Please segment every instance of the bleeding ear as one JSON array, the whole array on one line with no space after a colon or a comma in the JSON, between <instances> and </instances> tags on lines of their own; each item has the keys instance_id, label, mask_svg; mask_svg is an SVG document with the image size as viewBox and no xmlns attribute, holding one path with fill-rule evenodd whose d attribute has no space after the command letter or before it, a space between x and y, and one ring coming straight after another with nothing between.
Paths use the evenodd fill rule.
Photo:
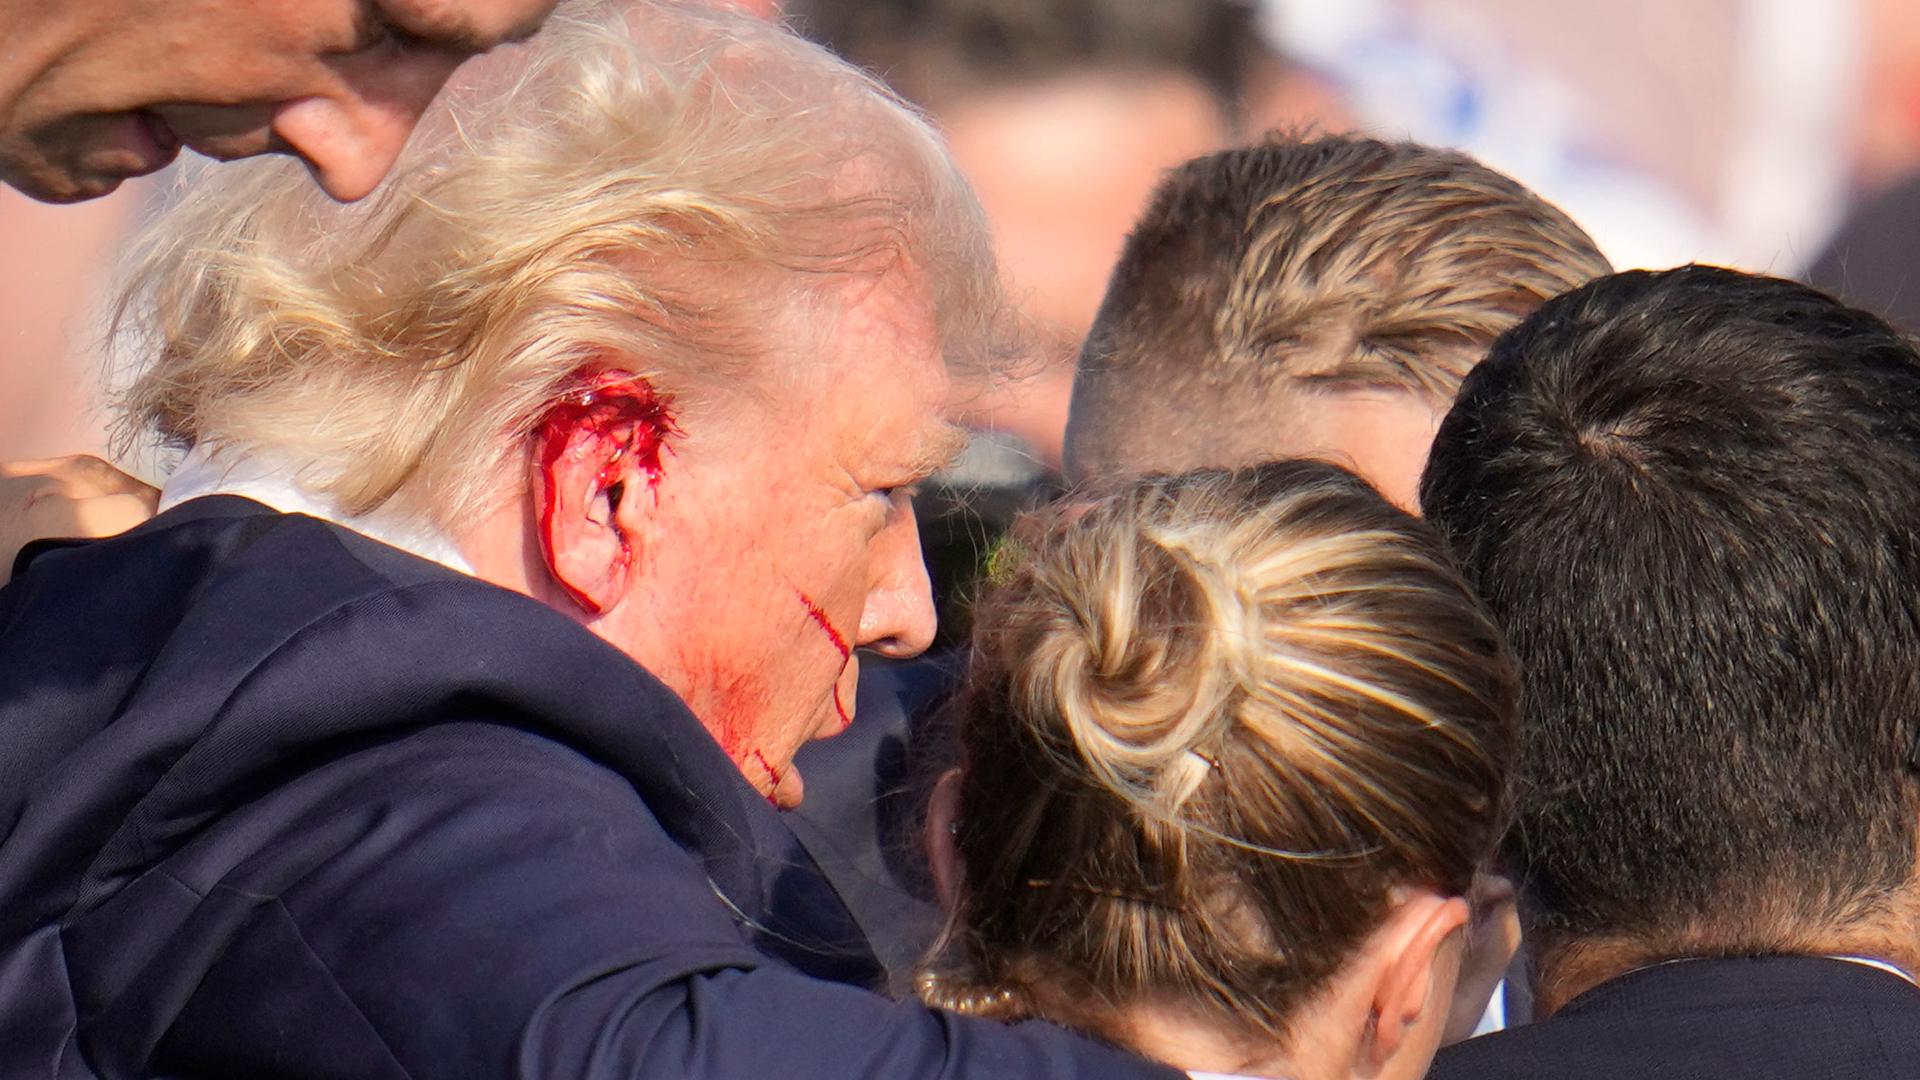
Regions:
<instances>
[{"instance_id":1,"label":"bleeding ear","mask_svg":"<svg viewBox=\"0 0 1920 1080\"><path fill-rule=\"evenodd\" d=\"M665 397L656 393L646 380L624 371L599 371L580 375L578 388L552 407L537 429L529 476L541 549L547 570L564 591L588 614L603 614L627 595L637 554L632 524L659 481L669 438L678 435Z\"/></svg>"},{"instance_id":2,"label":"bleeding ear","mask_svg":"<svg viewBox=\"0 0 1920 1080\"><path fill-rule=\"evenodd\" d=\"M1373 992L1374 1026L1371 1051L1374 1065L1380 1066L1404 1049L1430 1055L1438 1042L1453 995L1470 908L1464 898L1446 897L1425 889L1409 889L1389 916L1386 925L1368 942L1368 948L1381 950L1385 955ZM1409 1076L1426 1071L1423 1064Z\"/></svg>"}]
</instances>

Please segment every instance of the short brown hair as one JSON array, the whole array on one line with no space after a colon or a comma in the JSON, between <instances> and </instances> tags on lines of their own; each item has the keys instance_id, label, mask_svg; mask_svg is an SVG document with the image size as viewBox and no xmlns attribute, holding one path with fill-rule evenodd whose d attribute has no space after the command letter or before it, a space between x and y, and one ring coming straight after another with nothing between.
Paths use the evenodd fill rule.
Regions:
<instances>
[{"instance_id":1,"label":"short brown hair","mask_svg":"<svg viewBox=\"0 0 1920 1080\"><path fill-rule=\"evenodd\" d=\"M1129 239L1079 361L1067 435L1067 468L1073 478L1124 471L1138 430L1209 447L1242 444L1271 426L1275 394L1367 386L1405 389L1446 404L1495 337L1553 296L1609 272L1610 266L1587 235L1567 216L1514 181L1456 152L1347 136L1304 141L1281 138L1196 159L1169 175Z\"/></svg>"},{"instance_id":2,"label":"short brown hair","mask_svg":"<svg viewBox=\"0 0 1920 1080\"><path fill-rule=\"evenodd\" d=\"M943 957L920 988L936 1004L1006 1017L1037 1015L1125 1040L1112 1009L1174 999L1234 1031L1283 1038L1290 1013L1328 981L1387 915L1394 886L1420 884L1463 897L1498 839L1516 734L1519 677L1502 641L1426 524L1393 507L1352 474L1327 463L1288 460L1245 470L1151 477L1092 503L1065 503L1020 525L979 613L969 676L950 713L965 768L954 840L963 878Z\"/></svg>"}]
</instances>

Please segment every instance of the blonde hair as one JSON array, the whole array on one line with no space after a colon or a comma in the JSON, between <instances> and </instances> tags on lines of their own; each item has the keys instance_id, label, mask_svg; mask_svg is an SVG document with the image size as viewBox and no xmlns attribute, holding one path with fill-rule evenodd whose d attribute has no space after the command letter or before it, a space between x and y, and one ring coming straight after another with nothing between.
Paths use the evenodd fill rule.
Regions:
<instances>
[{"instance_id":1,"label":"blonde hair","mask_svg":"<svg viewBox=\"0 0 1920 1080\"><path fill-rule=\"evenodd\" d=\"M1386 915L1394 885L1420 884L1464 896L1498 838L1517 726L1518 675L1500 638L1425 524L1395 509L1353 475L1321 462L1291 461L1245 470L1153 477L1091 504L1047 511L1018 530L978 618L970 677L951 714L965 766L955 839L962 869L961 898L922 994L937 1004L1006 1017L1038 1015L1114 1036L1117 1008L1178 1000L1218 1020L1225 1030L1283 1038L1291 1010L1324 983Z\"/></svg>"},{"instance_id":2,"label":"blonde hair","mask_svg":"<svg viewBox=\"0 0 1920 1080\"><path fill-rule=\"evenodd\" d=\"M260 159L187 176L181 201L144 240L121 311L126 441L149 429L176 447L210 441L278 452L303 465L302 480L357 513L388 503L447 522L478 509L515 459L513 451L585 368L616 366L651 380L684 406L749 385L779 346L763 328L776 308L806 303L848 274L879 275L907 261L928 278L951 362L994 359L999 305L983 218L930 126L871 79L816 47L749 16L682 4L626 0L568 4L532 42L470 63L422 123L391 179L367 202L341 207L315 192L297 162Z\"/></svg>"},{"instance_id":3,"label":"blonde hair","mask_svg":"<svg viewBox=\"0 0 1920 1080\"><path fill-rule=\"evenodd\" d=\"M1080 476L1126 472L1140 424L1166 430L1204 450L1271 437L1277 394L1371 386L1407 391L1444 407L1495 338L1549 298L1610 272L1610 265L1588 236L1566 215L1513 180L1457 152L1349 136L1327 136L1309 141L1280 138L1195 159L1168 175L1129 239L1080 358L1068 438L1069 471ZM1189 457L1222 461L1222 452L1202 452Z\"/></svg>"}]
</instances>

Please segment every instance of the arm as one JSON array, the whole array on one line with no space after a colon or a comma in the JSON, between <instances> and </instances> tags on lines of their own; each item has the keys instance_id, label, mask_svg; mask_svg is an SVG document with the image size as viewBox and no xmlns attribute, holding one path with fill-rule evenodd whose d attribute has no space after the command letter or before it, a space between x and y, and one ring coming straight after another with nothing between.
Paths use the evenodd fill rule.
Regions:
<instances>
[{"instance_id":1,"label":"arm","mask_svg":"<svg viewBox=\"0 0 1920 1080\"><path fill-rule=\"evenodd\" d=\"M173 869L211 904L246 902L249 912L162 1045L161 1065L186 1076L268 1072L288 1061L341 1060L339 1073L454 1078L508 1077L843 1078L985 1077L1144 1078L1173 1075L1042 1024L1013 1027L952 1016L807 977L755 953L693 859L667 839L628 784L566 748L524 732L488 724L448 724L345 757L257 801L197 842L196 864Z\"/></svg>"}]
</instances>

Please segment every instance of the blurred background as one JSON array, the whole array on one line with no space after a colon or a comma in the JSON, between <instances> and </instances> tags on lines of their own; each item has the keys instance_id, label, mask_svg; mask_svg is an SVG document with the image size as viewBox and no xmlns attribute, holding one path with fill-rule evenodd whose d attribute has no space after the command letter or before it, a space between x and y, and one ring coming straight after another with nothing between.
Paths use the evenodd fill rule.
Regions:
<instances>
[{"instance_id":1,"label":"blurred background","mask_svg":"<svg viewBox=\"0 0 1920 1080\"><path fill-rule=\"evenodd\" d=\"M925 535L956 594L1008 513L1055 490L1072 359L1127 230L1162 171L1193 156L1274 130L1358 131L1460 148L1529 185L1580 221L1621 269L1704 261L1806 278L1920 329L1920 289L1907 289L1910 253L1920 249L1920 5L1904 0L1201 0L756 0L752 5L879 73L939 123L991 216L1011 291L1035 326L1040 348L1024 372L968 395L966 420L984 435L966 458L920 496ZM105 429L94 375L116 254L128 233L166 201L164 173L89 205L47 208L0 187L0 460L105 449Z\"/></svg>"}]
</instances>

